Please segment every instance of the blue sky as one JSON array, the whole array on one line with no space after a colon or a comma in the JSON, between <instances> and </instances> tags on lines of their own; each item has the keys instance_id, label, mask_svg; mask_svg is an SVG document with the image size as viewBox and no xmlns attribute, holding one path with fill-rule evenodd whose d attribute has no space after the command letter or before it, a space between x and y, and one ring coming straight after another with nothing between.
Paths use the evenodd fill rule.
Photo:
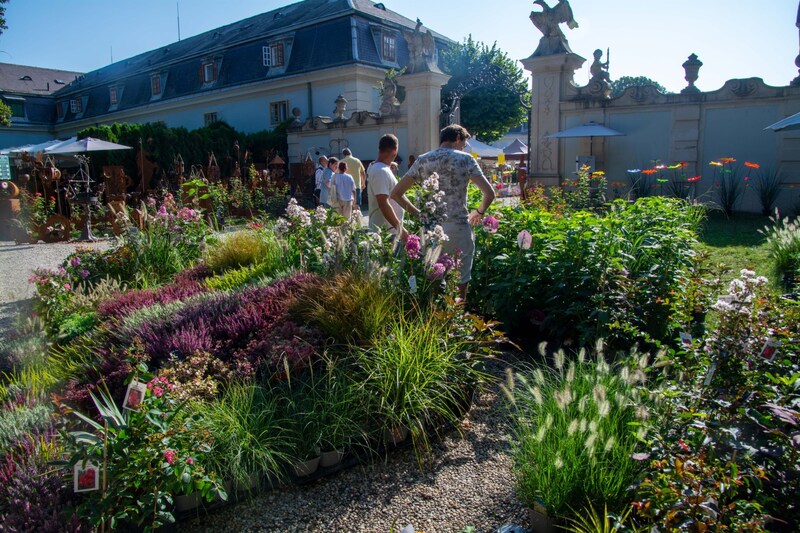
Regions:
<instances>
[{"instance_id":1,"label":"blue sky","mask_svg":"<svg viewBox=\"0 0 800 533\"><path fill-rule=\"evenodd\" d=\"M796 18L799 0L769 0L761 2L750 0L570 0L579 28L572 30L563 27L573 51L588 59L585 67L575 75L578 85L588 81L588 64L596 47L611 52L610 77L645 75L676 92L686 85L681 65L692 52L704 62L697 85L703 91L719 89L728 78L762 77L769 85L784 86L798 74L793 61L800 51ZM6 16L9 28L0 37L0 62L82 71L90 71L110 63L111 53L116 61L177 41L177 4L180 8L181 34L183 38L293 2L289 0L78 0L8 0ZM526 58L535 50L540 35L527 17L534 6L530 0L463 0L456 2L425 0L383 0L386 7L413 19L419 17L425 25L459 42L469 34L479 41L496 44L514 59Z\"/></svg>"}]
</instances>

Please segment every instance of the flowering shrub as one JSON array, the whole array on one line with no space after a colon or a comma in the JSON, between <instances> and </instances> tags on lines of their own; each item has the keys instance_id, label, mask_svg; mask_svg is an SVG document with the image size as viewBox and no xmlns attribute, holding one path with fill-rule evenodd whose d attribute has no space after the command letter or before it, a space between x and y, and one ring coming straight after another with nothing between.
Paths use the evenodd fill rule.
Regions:
<instances>
[{"instance_id":1,"label":"flowering shrub","mask_svg":"<svg viewBox=\"0 0 800 533\"><path fill-rule=\"evenodd\" d=\"M76 513L96 526L107 523L113 529L125 522L150 530L174 521L172 495L195 492L208 501L218 498L225 500L227 496L216 476L203 468L203 459L210 449L213 436L197 427L199 415L186 415L172 397L174 385L165 378L149 378L145 368L140 368L131 378L147 379L147 390L136 411L130 411L126 417L106 394L92 397L96 407L106 422L105 426L80 413L75 413L92 430L71 433L69 442L70 450L69 468L88 461L101 466L101 490L85 493Z\"/></svg>"},{"instance_id":2,"label":"flowering shrub","mask_svg":"<svg viewBox=\"0 0 800 533\"><path fill-rule=\"evenodd\" d=\"M781 218L777 210L774 217L770 217L773 227L767 227L759 231L766 236L766 241L770 251L770 255L774 262L773 270L775 274L786 288L792 289L800 276L800 219Z\"/></svg>"},{"instance_id":3,"label":"flowering shrub","mask_svg":"<svg viewBox=\"0 0 800 533\"><path fill-rule=\"evenodd\" d=\"M121 318L138 309L158 304L163 305L178 300L182 300L200 293L206 290L205 284L183 277L170 284L161 287L157 289L150 289L134 290L115 295L112 299L107 300L98 306L98 312L104 319Z\"/></svg>"},{"instance_id":4,"label":"flowering shrub","mask_svg":"<svg viewBox=\"0 0 800 533\"><path fill-rule=\"evenodd\" d=\"M420 209L420 213L417 218L424 229L431 230L436 226L446 221L446 203L444 200L445 192L440 190L439 183L439 177L437 173L433 173L423 181L418 189L415 189L416 194L414 202Z\"/></svg>"},{"instance_id":5,"label":"flowering shrub","mask_svg":"<svg viewBox=\"0 0 800 533\"><path fill-rule=\"evenodd\" d=\"M796 440L800 430L800 415L796 408L800 400L800 364L798 350L800 307L768 295L767 280L743 269L740 278L731 282L729 295L723 295L714 307L719 315L718 323L707 337L685 349L665 353L653 366L660 369L653 386L656 414L649 442L650 454L645 458L647 470L635 498L636 514L651 521L659 529L686 527L692 530L764 530L770 517L783 522L788 531L800 526L800 476L800 446Z\"/></svg>"},{"instance_id":6,"label":"flowering shrub","mask_svg":"<svg viewBox=\"0 0 800 533\"><path fill-rule=\"evenodd\" d=\"M159 373L162 378L175 385L173 396L180 401L185 401L193 399L200 400L213 400L218 394L220 382L227 382L233 380L233 373L221 360L206 352L196 352L182 359L172 356Z\"/></svg>"},{"instance_id":7,"label":"flowering shrub","mask_svg":"<svg viewBox=\"0 0 800 533\"><path fill-rule=\"evenodd\" d=\"M41 193L37 192L32 195L26 191L21 191L20 197L21 199L20 222L24 229L30 234L36 234L39 227L45 224L48 217L56 212L56 199L52 196L45 198Z\"/></svg>"},{"instance_id":8,"label":"flowering shrub","mask_svg":"<svg viewBox=\"0 0 800 533\"><path fill-rule=\"evenodd\" d=\"M595 209L601 207L606 201L606 196L607 180L603 171L599 171L590 172L590 166L584 165L578 169L576 180L571 180L567 179L561 184L565 189L564 200L565 198L567 208L576 210L587 209Z\"/></svg>"}]
</instances>

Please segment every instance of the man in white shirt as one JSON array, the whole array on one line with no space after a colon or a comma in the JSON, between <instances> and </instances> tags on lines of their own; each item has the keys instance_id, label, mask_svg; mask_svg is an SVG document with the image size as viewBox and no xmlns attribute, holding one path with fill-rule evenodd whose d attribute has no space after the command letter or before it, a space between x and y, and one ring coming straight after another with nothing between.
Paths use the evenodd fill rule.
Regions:
<instances>
[{"instance_id":1,"label":"man in white shirt","mask_svg":"<svg viewBox=\"0 0 800 533\"><path fill-rule=\"evenodd\" d=\"M320 196L322 184L324 170L328 165L328 160L326 156L321 156L318 160L318 165L315 171L315 180L314 201L315 207L320 206Z\"/></svg>"},{"instance_id":2,"label":"man in white shirt","mask_svg":"<svg viewBox=\"0 0 800 533\"><path fill-rule=\"evenodd\" d=\"M396 136L391 134L387 134L380 138L378 149L378 158L369 166L368 175L369 184L368 191L369 225L370 229L387 229L396 232L395 228L400 227L403 219L404 211L396 201L390 200L389 195L397 183L397 179L391 170L390 166L397 156L399 146L399 142Z\"/></svg>"}]
</instances>

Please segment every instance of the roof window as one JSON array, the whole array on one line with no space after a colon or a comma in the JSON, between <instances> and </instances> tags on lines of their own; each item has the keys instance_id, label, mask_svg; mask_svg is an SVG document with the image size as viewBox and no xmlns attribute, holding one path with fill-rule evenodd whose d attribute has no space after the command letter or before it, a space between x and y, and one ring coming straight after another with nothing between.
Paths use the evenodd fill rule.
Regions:
<instances>
[{"instance_id":1,"label":"roof window","mask_svg":"<svg viewBox=\"0 0 800 533\"><path fill-rule=\"evenodd\" d=\"M32 80L31 76L27 75L25 75L21 77L20 76L19 80L28 81L32 81Z\"/></svg>"}]
</instances>

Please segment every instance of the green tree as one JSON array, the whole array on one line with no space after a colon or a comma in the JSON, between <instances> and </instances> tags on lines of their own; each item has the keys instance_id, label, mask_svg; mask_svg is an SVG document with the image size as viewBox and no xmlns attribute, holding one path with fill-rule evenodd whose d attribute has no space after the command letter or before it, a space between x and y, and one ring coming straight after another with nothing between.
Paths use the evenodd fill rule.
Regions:
<instances>
[{"instance_id":1,"label":"green tree","mask_svg":"<svg viewBox=\"0 0 800 533\"><path fill-rule=\"evenodd\" d=\"M612 90L611 97L614 98L621 96L628 87L638 87L651 85L656 87L661 93L669 94L670 92L663 86L657 82L645 76L623 76L616 80L611 81Z\"/></svg>"},{"instance_id":2,"label":"green tree","mask_svg":"<svg viewBox=\"0 0 800 533\"><path fill-rule=\"evenodd\" d=\"M442 100L446 110L456 98L460 98L461 124L482 141L489 142L499 139L510 129L522 124L527 119L527 111L524 105L530 102L530 91L524 73L506 53L497 48L496 42L490 47L483 43L474 41L470 35L464 42L453 46L442 54L442 69L453 77L442 89Z\"/></svg>"},{"instance_id":3,"label":"green tree","mask_svg":"<svg viewBox=\"0 0 800 533\"><path fill-rule=\"evenodd\" d=\"M7 29L7 27L5 15L5 6L1 4L6 4L8 0L0 0L0 35L4 32L2 31Z\"/></svg>"}]
</instances>

